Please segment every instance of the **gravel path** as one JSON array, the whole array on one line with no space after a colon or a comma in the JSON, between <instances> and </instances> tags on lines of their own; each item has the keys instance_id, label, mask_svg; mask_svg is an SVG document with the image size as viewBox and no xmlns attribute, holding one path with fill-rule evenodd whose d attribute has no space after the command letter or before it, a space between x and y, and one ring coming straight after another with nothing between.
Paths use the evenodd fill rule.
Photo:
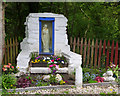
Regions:
<instances>
[{"instance_id":1,"label":"gravel path","mask_svg":"<svg viewBox=\"0 0 120 96\"><path fill-rule=\"evenodd\" d=\"M54 89L42 89L34 91L21 92L18 94L98 94L103 93L107 94L108 93L113 93L111 92L118 94L118 85L113 85L111 86L90 86L92 87L88 86L83 88L78 87L76 88L68 88Z\"/></svg>"}]
</instances>

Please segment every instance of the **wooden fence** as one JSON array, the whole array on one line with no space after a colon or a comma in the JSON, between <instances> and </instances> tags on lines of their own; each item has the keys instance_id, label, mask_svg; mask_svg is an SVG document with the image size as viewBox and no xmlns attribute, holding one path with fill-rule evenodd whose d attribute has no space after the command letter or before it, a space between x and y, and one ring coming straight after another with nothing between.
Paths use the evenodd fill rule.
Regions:
<instances>
[{"instance_id":1,"label":"wooden fence","mask_svg":"<svg viewBox=\"0 0 120 96\"><path fill-rule=\"evenodd\" d=\"M106 68L104 67L108 68L107 67L110 63L111 62L115 64L116 65L118 64L120 68L120 48L118 48L118 41L116 42L114 42L114 40L111 42L109 41L111 40L105 41L107 40L101 40L95 39L97 40L91 39L93 40L88 39L88 40L85 38L80 38L82 39L74 37L73 39L71 36L70 41L71 50L74 52L81 54L82 56L83 63L82 64L83 67L91 67L98 68L102 67ZM110 42L111 44L110 46Z\"/></svg>"},{"instance_id":2,"label":"wooden fence","mask_svg":"<svg viewBox=\"0 0 120 96\"><path fill-rule=\"evenodd\" d=\"M15 64L16 62L16 58L18 54L18 44L19 44L17 40L17 38L11 38L13 39L9 38L11 39L7 40L7 42L6 42L4 50L5 50L4 58L2 62L2 64L6 64L11 63Z\"/></svg>"}]
</instances>

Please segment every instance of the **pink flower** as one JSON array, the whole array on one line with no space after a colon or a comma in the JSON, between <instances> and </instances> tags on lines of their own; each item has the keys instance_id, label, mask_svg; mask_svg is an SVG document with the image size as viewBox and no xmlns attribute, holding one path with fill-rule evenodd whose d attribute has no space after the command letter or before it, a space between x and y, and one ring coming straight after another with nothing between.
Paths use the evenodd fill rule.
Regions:
<instances>
[{"instance_id":1,"label":"pink flower","mask_svg":"<svg viewBox=\"0 0 120 96\"><path fill-rule=\"evenodd\" d=\"M11 66L12 69L14 69L14 66Z\"/></svg>"},{"instance_id":2,"label":"pink flower","mask_svg":"<svg viewBox=\"0 0 120 96\"><path fill-rule=\"evenodd\" d=\"M53 67L53 65L49 65L49 67Z\"/></svg>"},{"instance_id":3,"label":"pink flower","mask_svg":"<svg viewBox=\"0 0 120 96\"><path fill-rule=\"evenodd\" d=\"M56 64L53 64L53 66L56 66Z\"/></svg>"},{"instance_id":4,"label":"pink flower","mask_svg":"<svg viewBox=\"0 0 120 96\"><path fill-rule=\"evenodd\" d=\"M56 69L60 68L58 67L60 66L56 65Z\"/></svg>"},{"instance_id":5,"label":"pink flower","mask_svg":"<svg viewBox=\"0 0 120 96\"><path fill-rule=\"evenodd\" d=\"M8 70L6 68L2 68L4 72L5 71Z\"/></svg>"},{"instance_id":6,"label":"pink flower","mask_svg":"<svg viewBox=\"0 0 120 96\"><path fill-rule=\"evenodd\" d=\"M54 62L54 60L50 60L53 62Z\"/></svg>"},{"instance_id":7,"label":"pink flower","mask_svg":"<svg viewBox=\"0 0 120 96\"><path fill-rule=\"evenodd\" d=\"M8 65L4 65L4 67L10 68L10 66Z\"/></svg>"},{"instance_id":8,"label":"pink flower","mask_svg":"<svg viewBox=\"0 0 120 96\"><path fill-rule=\"evenodd\" d=\"M11 63L8 63L9 66L11 66Z\"/></svg>"}]
</instances>

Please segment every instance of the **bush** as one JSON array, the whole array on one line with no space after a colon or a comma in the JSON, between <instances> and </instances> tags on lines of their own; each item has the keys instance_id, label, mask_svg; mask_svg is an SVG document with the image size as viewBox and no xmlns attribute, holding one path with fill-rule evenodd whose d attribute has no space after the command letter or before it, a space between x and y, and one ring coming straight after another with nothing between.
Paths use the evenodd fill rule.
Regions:
<instances>
[{"instance_id":1,"label":"bush","mask_svg":"<svg viewBox=\"0 0 120 96\"><path fill-rule=\"evenodd\" d=\"M5 89L11 89L16 88L15 84L16 86L16 80L17 80L15 76L16 75L10 74L3 74L2 77L2 88Z\"/></svg>"},{"instance_id":2,"label":"bush","mask_svg":"<svg viewBox=\"0 0 120 96\"><path fill-rule=\"evenodd\" d=\"M34 84L34 82L30 76L28 76L24 77L19 78L18 82L17 80L17 87L22 88L29 87L33 82Z\"/></svg>"}]
</instances>

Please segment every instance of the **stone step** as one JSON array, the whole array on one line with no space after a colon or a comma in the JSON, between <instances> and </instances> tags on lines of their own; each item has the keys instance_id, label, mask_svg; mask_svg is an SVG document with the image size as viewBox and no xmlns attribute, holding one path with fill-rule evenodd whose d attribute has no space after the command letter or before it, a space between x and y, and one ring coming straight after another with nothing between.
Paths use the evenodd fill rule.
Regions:
<instances>
[{"instance_id":1,"label":"stone step","mask_svg":"<svg viewBox=\"0 0 120 96\"><path fill-rule=\"evenodd\" d=\"M29 70L31 73L51 73L50 69L47 67L30 67ZM59 68L57 72L56 70L56 73L68 73L68 67L62 67L64 68Z\"/></svg>"}]
</instances>

